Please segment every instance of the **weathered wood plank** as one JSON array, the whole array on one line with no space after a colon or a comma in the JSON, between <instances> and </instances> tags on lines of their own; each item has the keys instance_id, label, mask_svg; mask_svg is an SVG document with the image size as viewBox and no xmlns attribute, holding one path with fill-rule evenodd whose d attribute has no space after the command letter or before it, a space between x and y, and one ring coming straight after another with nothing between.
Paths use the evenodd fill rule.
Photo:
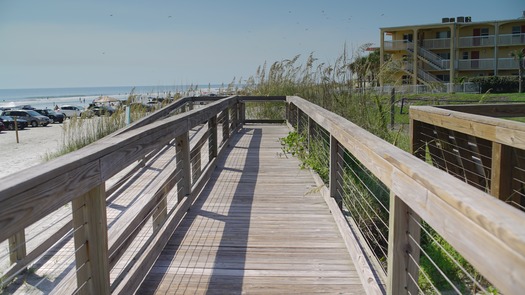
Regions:
<instances>
[{"instance_id":1,"label":"weathered wood plank","mask_svg":"<svg viewBox=\"0 0 525 295\"><path fill-rule=\"evenodd\" d=\"M521 117L525 116L525 104L521 103L507 103L503 104L474 104L452 105L446 105L436 106L439 108L472 114L491 117Z\"/></svg>"},{"instance_id":2,"label":"weathered wood plank","mask_svg":"<svg viewBox=\"0 0 525 295\"><path fill-rule=\"evenodd\" d=\"M298 283L287 283L296 280L302 281L310 292L331 290L317 278L324 277L339 287L332 290L353 290L357 293L364 292L337 226L328 207L318 192L314 190L316 185L308 170L300 170L298 159L279 156L280 147L276 138L286 136L288 130L283 126L247 126L231 137L230 148L226 149L225 158L219 158L217 169L184 219L178 227L138 291L143 292L214 292L199 285L197 281L207 282L208 286L237 293L264 289L268 293L289 293ZM242 280L258 279L252 284L240 285L226 278L238 277ZM191 280L186 277L187 273L193 274Z\"/></svg>"},{"instance_id":3,"label":"weathered wood plank","mask_svg":"<svg viewBox=\"0 0 525 295\"><path fill-rule=\"evenodd\" d=\"M422 122L471 135L522 149L525 149L525 128L522 123L503 119L495 118L449 110L426 106L411 106L410 111L410 118Z\"/></svg>"}]
</instances>

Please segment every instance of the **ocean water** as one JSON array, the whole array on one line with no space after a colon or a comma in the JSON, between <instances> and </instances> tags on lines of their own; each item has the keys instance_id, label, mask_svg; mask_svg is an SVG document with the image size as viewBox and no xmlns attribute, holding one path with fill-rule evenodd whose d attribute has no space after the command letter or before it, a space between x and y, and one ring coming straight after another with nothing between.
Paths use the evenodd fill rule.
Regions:
<instances>
[{"instance_id":1,"label":"ocean water","mask_svg":"<svg viewBox=\"0 0 525 295\"><path fill-rule=\"evenodd\" d=\"M30 105L36 108L52 108L56 105L60 106L70 104L82 107L86 107L95 99L100 96L105 95L117 98L122 100L126 99L132 91L146 100L149 97L165 97L169 93L173 94L180 93L186 96L205 94L209 92L214 93L220 90L221 85L199 85L195 91L188 91L191 86L127 86L105 87L87 87L65 88L45 88L23 89L0 89L0 108L5 107L12 107L24 105Z\"/></svg>"}]
</instances>

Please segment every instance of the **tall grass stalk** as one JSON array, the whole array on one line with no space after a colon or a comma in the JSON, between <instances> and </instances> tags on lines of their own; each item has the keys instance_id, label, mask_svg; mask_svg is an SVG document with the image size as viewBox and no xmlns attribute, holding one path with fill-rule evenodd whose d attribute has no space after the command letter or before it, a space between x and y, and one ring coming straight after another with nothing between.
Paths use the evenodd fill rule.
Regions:
<instances>
[{"instance_id":1,"label":"tall grass stalk","mask_svg":"<svg viewBox=\"0 0 525 295\"><path fill-rule=\"evenodd\" d=\"M90 144L126 126L125 117L125 111L123 108L118 110L112 116L107 116L93 117L89 118L83 115L82 117L74 117L69 120L65 121L62 127L61 143L58 150L45 154L43 158L47 161L52 159L77 150ZM130 115L131 122L135 121L149 114L149 111L145 108L132 108Z\"/></svg>"},{"instance_id":2,"label":"tall grass stalk","mask_svg":"<svg viewBox=\"0 0 525 295\"><path fill-rule=\"evenodd\" d=\"M378 60L364 57L365 45L350 55L345 45L342 55L332 64L318 63L313 53L306 57L305 63L301 64L299 54L293 58L275 62L268 68L266 63L258 68L255 75L248 78L241 94L266 96L277 95L297 95L346 118L365 129L390 142L396 142L402 145L402 135L388 128L390 104L389 96L363 91L356 89L357 79L356 73L360 72L362 76L371 76L370 84L376 83L379 75L386 79L392 79L388 65L379 70ZM373 69L379 72L372 74ZM408 137L404 136L404 140L408 141Z\"/></svg>"}]
</instances>

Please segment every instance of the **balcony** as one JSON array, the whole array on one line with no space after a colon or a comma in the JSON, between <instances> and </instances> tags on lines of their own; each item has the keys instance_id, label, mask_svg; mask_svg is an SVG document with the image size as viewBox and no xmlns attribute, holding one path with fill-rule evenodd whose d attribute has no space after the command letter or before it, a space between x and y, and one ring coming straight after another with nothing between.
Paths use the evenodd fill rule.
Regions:
<instances>
[{"instance_id":1,"label":"balcony","mask_svg":"<svg viewBox=\"0 0 525 295\"><path fill-rule=\"evenodd\" d=\"M406 50L408 41L406 40L396 40L392 41L384 41L384 50L388 51L401 50Z\"/></svg>"},{"instance_id":2,"label":"balcony","mask_svg":"<svg viewBox=\"0 0 525 295\"><path fill-rule=\"evenodd\" d=\"M443 38L439 39L432 39L424 40L423 43L423 47L425 47L427 49L446 49L450 48L450 38Z\"/></svg>"},{"instance_id":3,"label":"balcony","mask_svg":"<svg viewBox=\"0 0 525 295\"><path fill-rule=\"evenodd\" d=\"M518 69L518 61L513 58L499 58L498 61L498 69L501 70Z\"/></svg>"},{"instance_id":4,"label":"balcony","mask_svg":"<svg viewBox=\"0 0 525 295\"><path fill-rule=\"evenodd\" d=\"M493 70L495 67L495 59L463 59L458 61L458 70Z\"/></svg>"},{"instance_id":5,"label":"balcony","mask_svg":"<svg viewBox=\"0 0 525 295\"><path fill-rule=\"evenodd\" d=\"M485 36L478 36L460 37L459 40L459 46L460 48L469 47L485 47L494 46L495 44L495 36L493 35L489 35Z\"/></svg>"},{"instance_id":6,"label":"balcony","mask_svg":"<svg viewBox=\"0 0 525 295\"><path fill-rule=\"evenodd\" d=\"M498 45L502 46L503 45L525 45L525 33L520 33L522 34L509 34L499 35Z\"/></svg>"}]
</instances>

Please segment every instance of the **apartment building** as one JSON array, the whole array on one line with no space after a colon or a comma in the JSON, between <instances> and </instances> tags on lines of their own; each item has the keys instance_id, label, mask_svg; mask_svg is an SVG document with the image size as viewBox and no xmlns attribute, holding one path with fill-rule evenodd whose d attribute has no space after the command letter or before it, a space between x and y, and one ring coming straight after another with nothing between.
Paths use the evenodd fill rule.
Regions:
<instances>
[{"instance_id":1,"label":"apartment building","mask_svg":"<svg viewBox=\"0 0 525 295\"><path fill-rule=\"evenodd\" d=\"M524 50L525 46L525 10L522 18L492 21L475 21L469 16L448 17L442 18L441 22L433 24L380 28L381 33L380 46L381 65L385 64L384 55L390 55L395 67L400 69L394 75L397 81L402 81L403 84L423 84L430 85L438 83L450 83L454 78L497 75L505 76L518 74L518 63L510 54L515 50ZM379 85L384 86L381 79ZM385 86L391 82L385 81Z\"/></svg>"}]
</instances>

